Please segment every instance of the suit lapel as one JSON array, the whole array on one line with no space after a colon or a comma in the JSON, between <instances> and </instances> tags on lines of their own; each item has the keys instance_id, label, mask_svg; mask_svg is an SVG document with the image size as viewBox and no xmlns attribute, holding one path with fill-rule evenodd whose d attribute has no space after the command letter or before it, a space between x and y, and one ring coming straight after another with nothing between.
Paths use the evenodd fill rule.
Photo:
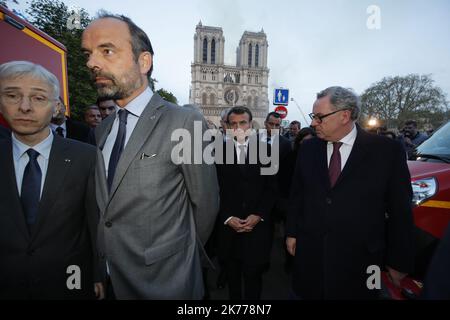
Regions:
<instances>
[{"instance_id":1,"label":"suit lapel","mask_svg":"<svg viewBox=\"0 0 450 320\"><path fill-rule=\"evenodd\" d=\"M328 166L327 149L327 141L322 140L318 139L317 149L316 156L317 174L319 175L319 179L321 180L321 184L325 186L327 190L331 189ZM302 152L301 149L300 152ZM314 171L313 174L315 174Z\"/></svg>"},{"instance_id":2,"label":"suit lapel","mask_svg":"<svg viewBox=\"0 0 450 320\"><path fill-rule=\"evenodd\" d=\"M6 174L2 174L2 186L0 189L3 194L9 194L10 196L8 206L5 206L6 210L4 210L5 214L9 214L26 239L29 240L30 236L28 230L25 219L25 215L23 211L19 196L15 173L15 170L13 162L12 143L11 139L0 140L0 171Z\"/></svg>"},{"instance_id":3,"label":"suit lapel","mask_svg":"<svg viewBox=\"0 0 450 320\"><path fill-rule=\"evenodd\" d=\"M109 193L107 184L105 163L102 151L106 142L108 136L112 128L112 126L117 115L117 112L104 119L100 127L97 128L95 134L97 140L96 142L98 147L97 150L95 178L96 184L96 190L97 202L101 212L103 213L107 203L109 199Z\"/></svg>"},{"instance_id":4,"label":"suit lapel","mask_svg":"<svg viewBox=\"0 0 450 320\"><path fill-rule=\"evenodd\" d=\"M60 191L66 180L66 176L71 165L72 160L68 154L68 146L63 139L55 135L50 154L47 171L44 184L36 225L32 233L32 239L34 239L51 211L60 194Z\"/></svg>"},{"instance_id":5,"label":"suit lapel","mask_svg":"<svg viewBox=\"0 0 450 320\"><path fill-rule=\"evenodd\" d=\"M163 111L164 101L159 95L155 93L144 110L135 127L125 148L123 151L117 166L111 188L110 199L112 198L130 165L137 154L153 131Z\"/></svg>"}]
</instances>

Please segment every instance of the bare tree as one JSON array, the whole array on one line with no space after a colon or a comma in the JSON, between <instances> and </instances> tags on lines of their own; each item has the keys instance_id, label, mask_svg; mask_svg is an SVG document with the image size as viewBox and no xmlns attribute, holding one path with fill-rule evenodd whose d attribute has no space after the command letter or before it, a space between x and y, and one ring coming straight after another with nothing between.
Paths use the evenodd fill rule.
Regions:
<instances>
[{"instance_id":1,"label":"bare tree","mask_svg":"<svg viewBox=\"0 0 450 320\"><path fill-rule=\"evenodd\" d=\"M386 77L369 87L361 96L362 108L363 117L375 117L379 119L389 127L399 126L403 122L408 119L415 119L422 125L426 124L436 126L444 121L448 110L448 102L441 88L434 85L431 75L425 75L411 74L406 76Z\"/></svg>"}]
</instances>

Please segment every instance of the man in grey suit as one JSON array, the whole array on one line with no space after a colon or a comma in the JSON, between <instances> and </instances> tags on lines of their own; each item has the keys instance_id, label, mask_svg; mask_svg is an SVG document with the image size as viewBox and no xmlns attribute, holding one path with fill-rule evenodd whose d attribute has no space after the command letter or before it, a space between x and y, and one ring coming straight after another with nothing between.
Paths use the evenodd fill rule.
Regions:
<instances>
[{"instance_id":1,"label":"man in grey suit","mask_svg":"<svg viewBox=\"0 0 450 320\"><path fill-rule=\"evenodd\" d=\"M175 142L171 141L171 134L175 129L184 128L193 136L195 121L200 121L205 131L206 123L200 113L192 108L183 108L165 101L160 96L149 89L148 82L152 69L153 50L146 34L127 17L112 15L101 15L89 25L83 33L82 46L100 98L115 100L119 110L103 121L95 130L98 148L96 174L96 195L101 214L99 229L99 241L100 251L105 257L115 295L119 299L201 299L204 292L200 257L203 252L203 246L212 230L218 210L218 183L214 165L201 164L175 164L171 157Z\"/></svg>"}]
</instances>

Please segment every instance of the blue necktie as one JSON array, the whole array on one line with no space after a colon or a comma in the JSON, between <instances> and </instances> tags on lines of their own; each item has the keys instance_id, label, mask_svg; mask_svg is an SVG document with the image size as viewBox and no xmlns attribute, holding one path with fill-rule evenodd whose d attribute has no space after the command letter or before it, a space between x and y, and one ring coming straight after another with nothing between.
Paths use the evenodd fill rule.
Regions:
<instances>
[{"instance_id":1,"label":"blue necktie","mask_svg":"<svg viewBox=\"0 0 450 320\"><path fill-rule=\"evenodd\" d=\"M32 225L36 222L39 206L42 174L41 169L37 161L39 154L40 153L32 149L29 149L26 151L29 157L29 161L25 169L22 182L21 193L21 201L22 205L25 215L27 224Z\"/></svg>"},{"instance_id":2,"label":"blue necktie","mask_svg":"<svg viewBox=\"0 0 450 320\"><path fill-rule=\"evenodd\" d=\"M127 119L128 111L126 110L122 109L118 111L119 123L119 127L116 139L113 148L109 162L108 169L108 180L107 178L108 186L108 190L110 190L114 177L115 171L125 144Z\"/></svg>"}]
</instances>

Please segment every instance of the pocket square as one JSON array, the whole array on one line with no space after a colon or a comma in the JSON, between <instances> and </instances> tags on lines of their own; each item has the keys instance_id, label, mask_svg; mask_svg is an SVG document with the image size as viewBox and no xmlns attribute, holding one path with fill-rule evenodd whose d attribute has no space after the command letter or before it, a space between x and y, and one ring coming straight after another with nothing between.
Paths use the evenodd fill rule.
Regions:
<instances>
[{"instance_id":1,"label":"pocket square","mask_svg":"<svg viewBox=\"0 0 450 320\"><path fill-rule=\"evenodd\" d=\"M140 161L141 160L148 158L152 158L156 156L156 154L154 154L150 155L150 156L144 153L142 153L140 157Z\"/></svg>"}]
</instances>

